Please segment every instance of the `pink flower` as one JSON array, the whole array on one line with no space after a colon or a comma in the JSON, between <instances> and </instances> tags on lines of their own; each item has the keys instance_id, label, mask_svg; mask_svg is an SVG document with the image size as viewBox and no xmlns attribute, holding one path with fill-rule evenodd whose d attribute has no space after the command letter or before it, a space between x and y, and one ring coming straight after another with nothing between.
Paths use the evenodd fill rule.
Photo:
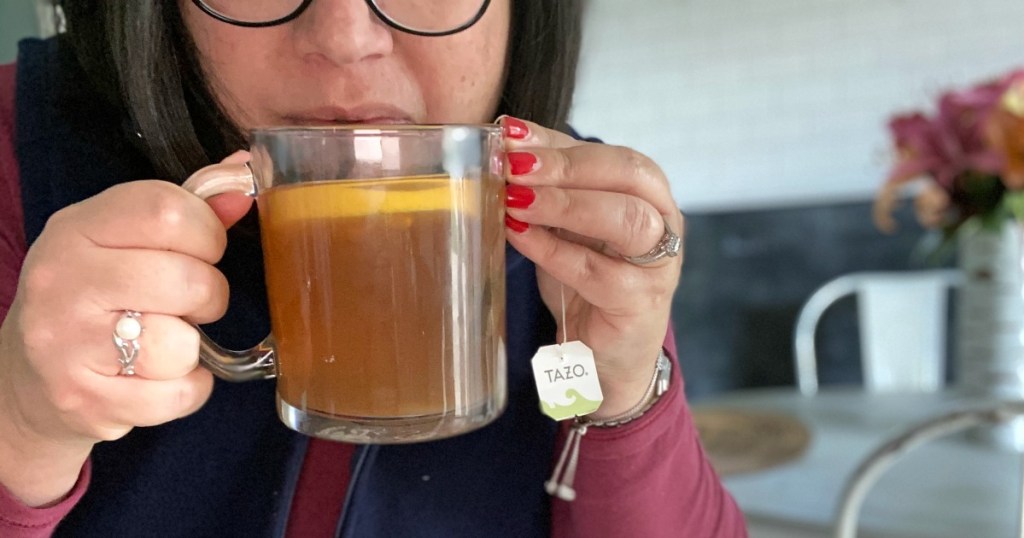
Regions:
<instances>
[{"instance_id":1,"label":"pink flower","mask_svg":"<svg viewBox=\"0 0 1024 538\"><path fill-rule=\"evenodd\" d=\"M935 176L944 168L943 144L936 123L921 113L893 117L888 126L892 134L899 157L893 168L889 172L887 183L901 183L928 174Z\"/></svg>"},{"instance_id":2,"label":"pink flower","mask_svg":"<svg viewBox=\"0 0 1024 538\"><path fill-rule=\"evenodd\" d=\"M951 92L941 96L937 116L930 118L921 113L898 116L891 121L889 126L900 156L889 174L888 182L900 183L925 175L931 176L939 185L952 191L955 178L968 171L997 174L1003 168L1003 156L988 145L985 130L985 121L996 106L1005 88L1004 82L986 84L961 92Z\"/></svg>"},{"instance_id":3,"label":"pink flower","mask_svg":"<svg viewBox=\"0 0 1024 538\"><path fill-rule=\"evenodd\" d=\"M1008 188L1024 188L1024 70L1012 72L1000 79L976 85L965 90L948 92L940 96L936 113L931 116L918 112L895 116L888 125L898 156L876 201L875 220L883 230L894 228L891 213L898 201L903 183L922 177L929 178L949 196L941 197L932 189L923 190L930 196L927 204L918 206L928 208L926 222L939 223L940 201L958 207L960 220L985 209L975 204L970 191L978 191L973 185L987 185L996 177Z\"/></svg>"}]
</instances>

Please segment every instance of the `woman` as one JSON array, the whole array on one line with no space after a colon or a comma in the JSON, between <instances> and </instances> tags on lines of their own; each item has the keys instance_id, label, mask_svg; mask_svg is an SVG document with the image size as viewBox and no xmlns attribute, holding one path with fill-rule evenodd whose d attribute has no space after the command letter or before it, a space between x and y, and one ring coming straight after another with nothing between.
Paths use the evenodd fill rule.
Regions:
<instances>
[{"instance_id":1,"label":"woman","mask_svg":"<svg viewBox=\"0 0 1024 538\"><path fill-rule=\"evenodd\" d=\"M449 2L444 9L471 14L445 20L414 2L341 0L262 2L236 0L115 2L63 0L68 32L56 41L23 43L17 67L0 70L0 193L0 255L0 534L7 536L65 535L254 536L541 536L744 536L743 520L702 454L683 396L677 368L664 394L651 391L661 349L675 350L665 328L682 258L669 240L683 225L662 172L648 159L627 149L580 142L565 134L578 46L580 8L577 2L484 0ZM305 438L281 427L271 409L272 383L216 384L196 360L197 336L187 321L206 323L211 336L229 346L249 346L268 330L259 246L247 198L223 196L208 206L176 186L192 171L246 146L242 133L255 126L388 122L442 123L490 121L500 114L507 139L508 198L509 258L509 408L497 422L473 434L418 446L360 447ZM605 398L579 448L575 502L548 499L543 486L555 458L558 427L539 413L527 362L538 346L554 342L560 283L565 286L566 332L594 349ZM109 335L125 310L142 311L145 330L133 375L124 375Z\"/></svg>"}]
</instances>

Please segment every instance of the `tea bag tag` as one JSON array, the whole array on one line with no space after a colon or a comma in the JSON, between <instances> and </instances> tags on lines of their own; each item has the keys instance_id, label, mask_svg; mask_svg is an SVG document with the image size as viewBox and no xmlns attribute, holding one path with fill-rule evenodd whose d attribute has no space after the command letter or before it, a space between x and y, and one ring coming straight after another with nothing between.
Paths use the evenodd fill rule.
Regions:
<instances>
[{"instance_id":1,"label":"tea bag tag","mask_svg":"<svg viewBox=\"0 0 1024 538\"><path fill-rule=\"evenodd\" d=\"M541 347L531 361L540 401L542 412L557 421L563 420L591 413L599 408L603 399L592 350L579 340L562 344Z\"/></svg>"},{"instance_id":2,"label":"tea bag tag","mask_svg":"<svg viewBox=\"0 0 1024 538\"><path fill-rule=\"evenodd\" d=\"M561 318L563 333L563 344L541 347L531 360L542 412L553 419L559 421L592 413L600 407L603 398L592 350L581 341L568 342L567 322L564 286L560 284Z\"/></svg>"}]
</instances>

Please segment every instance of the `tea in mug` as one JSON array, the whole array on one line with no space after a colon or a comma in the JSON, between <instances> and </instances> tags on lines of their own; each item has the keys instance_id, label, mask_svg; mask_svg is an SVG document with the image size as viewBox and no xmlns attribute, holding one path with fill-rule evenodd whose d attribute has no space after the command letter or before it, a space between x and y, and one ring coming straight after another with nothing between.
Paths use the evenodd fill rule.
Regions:
<instances>
[{"instance_id":1,"label":"tea in mug","mask_svg":"<svg viewBox=\"0 0 1024 538\"><path fill-rule=\"evenodd\" d=\"M490 308L494 300L504 304L504 244L501 233L501 182L454 179L440 175L392 179L327 181L276 186L260 193L258 198L272 329L277 349L279 396L292 407L326 417L400 418L466 412L486 404L497 390L495 369L504 367L496 349L486 347L484 335L499 335L504 342L504 308ZM468 289L473 282L483 282L483 289Z\"/></svg>"}]
</instances>

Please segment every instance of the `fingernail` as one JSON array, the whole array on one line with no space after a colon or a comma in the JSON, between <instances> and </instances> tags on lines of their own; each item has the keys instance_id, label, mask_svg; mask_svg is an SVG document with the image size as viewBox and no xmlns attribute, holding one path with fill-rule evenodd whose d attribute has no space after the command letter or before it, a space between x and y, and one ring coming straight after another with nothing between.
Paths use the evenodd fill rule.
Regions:
<instances>
[{"instance_id":1,"label":"fingernail","mask_svg":"<svg viewBox=\"0 0 1024 538\"><path fill-rule=\"evenodd\" d=\"M506 137L518 140L523 140L529 136L529 129L526 123L516 118L508 116L504 116L502 123L503 131Z\"/></svg>"},{"instance_id":2,"label":"fingernail","mask_svg":"<svg viewBox=\"0 0 1024 538\"><path fill-rule=\"evenodd\" d=\"M510 173L513 175L523 175L531 173L535 170L538 160L536 156L528 152L511 152L506 155L510 165Z\"/></svg>"},{"instance_id":3,"label":"fingernail","mask_svg":"<svg viewBox=\"0 0 1024 538\"><path fill-rule=\"evenodd\" d=\"M510 216L506 215L505 220L506 227L517 233L523 233L529 229L529 225Z\"/></svg>"},{"instance_id":4,"label":"fingernail","mask_svg":"<svg viewBox=\"0 0 1024 538\"><path fill-rule=\"evenodd\" d=\"M536 193L532 188L518 185L508 185L506 188L506 206L511 208L520 209L526 209L530 207L536 199Z\"/></svg>"}]
</instances>

